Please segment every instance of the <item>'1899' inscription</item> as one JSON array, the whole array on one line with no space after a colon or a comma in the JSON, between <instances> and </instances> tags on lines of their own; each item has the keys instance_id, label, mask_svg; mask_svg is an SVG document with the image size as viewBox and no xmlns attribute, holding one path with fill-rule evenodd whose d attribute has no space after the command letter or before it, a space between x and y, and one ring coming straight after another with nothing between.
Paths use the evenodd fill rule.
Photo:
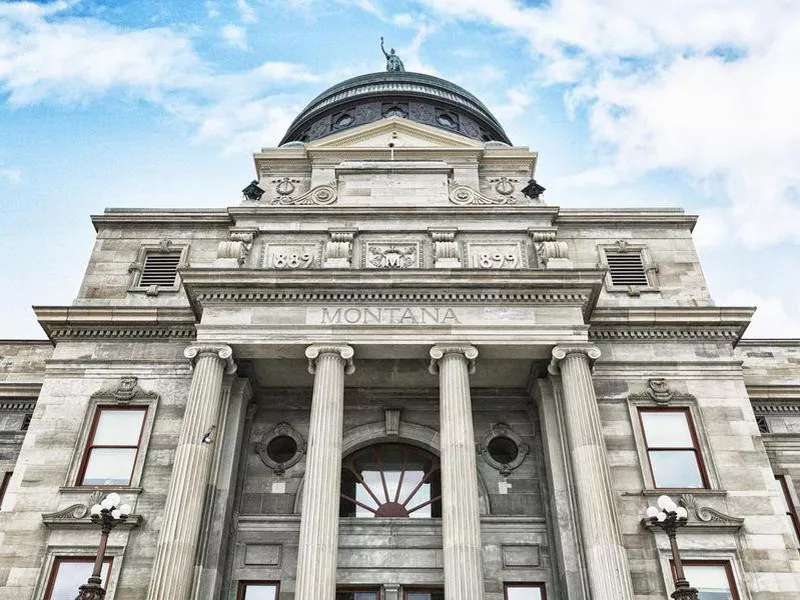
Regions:
<instances>
[{"instance_id":1,"label":"'1899' inscription","mask_svg":"<svg viewBox=\"0 0 800 600\"><path fill-rule=\"evenodd\" d=\"M452 308L426 307L346 307L344 308L322 308L321 313L317 310L309 311L309 318L324 324L341 325L433 325L460 324L461 322Z\"/></svg>"}]
</instances>

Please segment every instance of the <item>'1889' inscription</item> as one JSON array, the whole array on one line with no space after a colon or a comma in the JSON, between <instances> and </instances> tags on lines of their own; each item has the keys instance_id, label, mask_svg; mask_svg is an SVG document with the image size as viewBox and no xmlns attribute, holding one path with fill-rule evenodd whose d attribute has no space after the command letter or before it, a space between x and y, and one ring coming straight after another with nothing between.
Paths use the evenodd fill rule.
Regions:
<instances>
[{"instance_id":1,"label":"'1889' inscription","mask_svg":"<svg viewBox=\"0 0 800 600\"><path fill-rule=\"evenodd\" d=\"M309 317L323 324L342 325L368 325L372 324L383 325L453 325L462 323L457 316L452 308L426 307L346 307L342 308L322 308L321 313L317 311L309 311Z\"/></svg>"}]
</instances>

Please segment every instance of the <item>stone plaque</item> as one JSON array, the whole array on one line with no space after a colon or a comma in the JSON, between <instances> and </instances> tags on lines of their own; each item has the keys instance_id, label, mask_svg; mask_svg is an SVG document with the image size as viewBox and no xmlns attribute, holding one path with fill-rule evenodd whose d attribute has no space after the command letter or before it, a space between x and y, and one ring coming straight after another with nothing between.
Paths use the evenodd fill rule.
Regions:
<instances>
[{"instance_id":1,"label":"stone plaque","mask_svg":"<svg viewBox=\"0 0 800 600\"><path fill-rule=\"evenodd\" d=\"M540 550L538 545L502 545L502 553L503 565L505 568L528 567L536 567L540 566Z\"/></svg>"},{"instance_id":2,"label":"stone plaque","mask_svg":"<svg viewBox=\"0 0 800 600\"><path fill-rule=\"evenodd\" d=\"M526 268L526 262L522 244L518 243L469 242L468 245L468 251L469 267L476 269L519 269Z\"/></svg>"},{"instance_id":3,"label":"stone plaque","mask_svg":"<svg viewBox=\"0 0 800 600\"><path fill-rule=\"evenodd\" d=\"M245 546L244 559L245 566L279 566L281 562L281 545L253 544L248 544Z\"/></svg>"},{"instance_id":4,"label":"stone plaque","mask_svg":"<svg viewBox=\"0 0 800 600\"><path fill-rule=\"evenodd\" d=\"M264 257L264 267L272 269L281 269L286 270L311 268L316 266L318 250L316 244L270 244L266 246Z\"/></svg>"}]
</instances>

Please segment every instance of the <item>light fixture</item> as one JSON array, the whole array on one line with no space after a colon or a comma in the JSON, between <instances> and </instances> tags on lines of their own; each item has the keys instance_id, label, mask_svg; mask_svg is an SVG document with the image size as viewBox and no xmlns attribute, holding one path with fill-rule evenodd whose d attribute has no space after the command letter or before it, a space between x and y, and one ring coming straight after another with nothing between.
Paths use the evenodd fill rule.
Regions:
<instances>
[{"instance_id":1,"label":"light fixture","mask_svg":"<svg viewBox=\"0 0 800 600\"><path fill-rule=\"evenodd\" d=\"M677 545L677 530L688 522L688 512L684 506L678 506L668 495L661 495L657 500L657 506L649 506L646 510L646 521L652 525L660 528L666 533L669 539L674 567L674 576L675 590L670 596L675 600L698 600L698 591L690 586L685 577Z\"/></svg>"},{"instance_id":2,"label":"light fixture","mask_svg":"<svg viewBox=\"0 0 800 600\"><path fill-rule=\"evenodd\" d=\"M216 426L212 425L209 429L204 435L201 440L201 442L207 444L211 444L214 440L214 431Z\"/></svg>"}]
</instances>

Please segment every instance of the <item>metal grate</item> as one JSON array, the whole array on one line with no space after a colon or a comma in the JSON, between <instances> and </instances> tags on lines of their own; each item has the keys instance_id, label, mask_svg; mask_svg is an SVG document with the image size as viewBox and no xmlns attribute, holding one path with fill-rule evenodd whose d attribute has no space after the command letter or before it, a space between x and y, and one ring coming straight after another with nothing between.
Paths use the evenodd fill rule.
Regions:
<instances>
[{"instance_id":1,"label":"metal grate","mask_svg":"<svg viewBox=\"0 0 800 600\"><path fill-rule=\"evenodd\" d=\"M176 281L177 271L181 256L181 252L171 252L167 253L149 253L146 255L144 265L139 282L139 287L148 287L154 285L162 287L173 287Z\"/></svg>"},{"instance_id":2,"label":"metal grate","mask_svg":"<svg viewBox=\"0 0 800 600\"><path fill-rule=\"evenodd\" d=\"M613 252L607 251L606 256L609 268L611 279L614 286L626 286L648 287L649 283L644 267L641 252Z\"/></svg>"}]
</instances>

